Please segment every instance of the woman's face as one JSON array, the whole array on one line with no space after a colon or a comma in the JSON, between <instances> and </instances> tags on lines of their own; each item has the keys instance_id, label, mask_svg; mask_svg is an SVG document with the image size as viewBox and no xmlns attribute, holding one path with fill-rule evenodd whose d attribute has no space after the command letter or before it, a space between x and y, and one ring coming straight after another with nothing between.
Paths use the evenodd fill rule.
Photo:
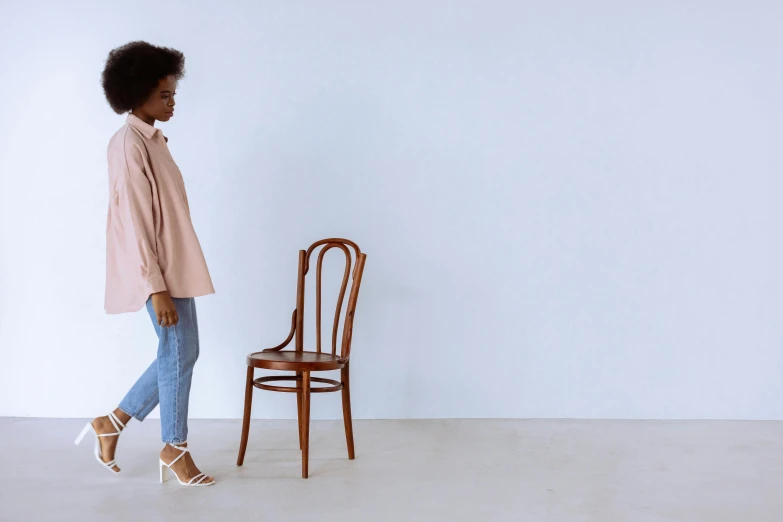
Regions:
<instances>
[{"instance_id":1,"label":"woman's face","mask_svg":"<svg viewBox=\"0 0 783 522\"><path fill-rule=\"evenodd\" d=\"M174 114L175 99L177 82L175 76L169 76L162 79L159 83L157 87L140 108L132 110L135 115L145 120L156 120L165 122L170 120Z\"/></svg>"}]
</instances>

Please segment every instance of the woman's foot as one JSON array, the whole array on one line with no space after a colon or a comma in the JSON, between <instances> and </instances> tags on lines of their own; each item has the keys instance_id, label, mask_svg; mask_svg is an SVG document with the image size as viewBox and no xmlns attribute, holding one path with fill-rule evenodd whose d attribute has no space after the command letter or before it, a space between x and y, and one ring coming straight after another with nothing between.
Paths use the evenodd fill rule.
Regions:
<instances>
[{"instance_id":1,"label":"woman's foot","mask_svg":"<svg viewBox=\"0 0 783 522\"><path fill-rule=\"evenodd\" d=\"M119 435L116 436L98 437L101 447L101 459L106 463L113 462ZM105 434L117 433L122 431L122 426L115 426L109 416L102 416L94 419L91 423L96 433L100 435ZM123 425L127 425L130 417L118 408L113 412ZM115 465L112 469L116 472L120 471L119 467Z\"/></svg>"},{"instance_id":2,"label":"woman's foot","mask_svg":"<svg viewBox=\"0 0 783 522\"><path fill-rule=\"evenodd\" d=\"M177 448L187 448L187 443L175 446L167 443L160 454L160 458L164 463L169 464L176 460L170 468L177 476L180 482L188 484L194 477L201 475L200 471L193 461L190 452L185 452L180 459L176 459L184 452ZM207 485L215 482L214 478L210 476L206 476L203 480L199 478L198 481L201 485Z\"/></svg>"}]
</instances>

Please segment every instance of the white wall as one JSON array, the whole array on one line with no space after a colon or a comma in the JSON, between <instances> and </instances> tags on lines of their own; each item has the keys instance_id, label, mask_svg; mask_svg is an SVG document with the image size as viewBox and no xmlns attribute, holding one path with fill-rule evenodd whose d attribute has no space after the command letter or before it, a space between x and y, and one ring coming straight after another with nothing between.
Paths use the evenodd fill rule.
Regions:
<instances>
[{"instance_id":1,"label":"white wall","mask_svg":"<svg viewBox=\"0 0 783 522\"><path fill-rule=\"evenodd\" d=\"M108 50L136 38L185 51L189 76L180 86L177 118L163 127L187 181L195 221L219 294L198 300L203 345L192 396L193 417L235 418L241 416L245 354L284 339L294 300L296 250L332 234L355 239L369 255L354 340L354 413L357 418L426 417L783 418L783 248L781 242L783 175L783 40L780 2L521 2L510 1L154 2L2 2L0 21L0 416L93 416L112 408L155 355L155 335L144 313L108 318L103 313L106 143L123 121L109 110L98 80ZM255 417L291 418L295 411L291 395L256 392ZM318 396L313 407L316 418L339 417L339 396Z\"/></svg>"}]
</instances>

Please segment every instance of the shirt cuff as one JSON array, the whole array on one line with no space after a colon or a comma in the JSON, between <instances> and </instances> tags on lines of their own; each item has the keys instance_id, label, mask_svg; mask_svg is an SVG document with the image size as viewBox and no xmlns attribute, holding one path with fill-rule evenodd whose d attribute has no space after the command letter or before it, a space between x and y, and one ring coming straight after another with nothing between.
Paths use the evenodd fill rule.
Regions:
<instances>
[{"instance_id":1,"label":"shirt cuff","mask_svg":"<svg viewBox=\"0 0 783 522\"><path fill-rule=\"evenodd\" d=\"M150 274L144 278L144 284L145 290L152 294L162 292L167 290L167 288L164 279L160 273L155 274Z\"/></svg>"}]
</instances>

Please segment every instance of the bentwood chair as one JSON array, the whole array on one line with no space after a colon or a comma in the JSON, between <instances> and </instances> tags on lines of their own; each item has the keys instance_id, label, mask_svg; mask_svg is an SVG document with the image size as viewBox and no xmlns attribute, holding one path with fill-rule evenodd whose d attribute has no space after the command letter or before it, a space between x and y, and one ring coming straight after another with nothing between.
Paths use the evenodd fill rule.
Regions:
<instances>
[{"instance_id":1,"label":"bentwood chair","mask_svg":"<svg viewBox=\"0 0 783 522\"><path fill-rule=\"evenodd\" d=\"M299 442L302 453L302 478L308 478L310 405L312 393L335 392L341 390L344 422L349 459L355 459L350 400L349 363L355 310L366 257L354 242L344 239L332 238L316 242L306 251L301 249L299 254L296 308L293 313L290 333L285 341L278 346L248 355L243 425L237 465L242 467L248 440L253 392L254 387L269 391L296 393L299 428ZM331 337L331 353L322 351L321 332L322 269L325 253L334 248L341 250L345 255L345 268L341 287L338 296ZM315 321L316 331L315 351L305 351L303 338L305 283L312 255L319 250L316 267ZM328 371L340 369L341 381L311 376L312 372ZM271 370L294 372L289 375L278 375L255 378L254 373L256 368ZM294 380L295 386L279 386L268 383ZM349 281L351 285L347 306L343 311L343 305ZM342 333L338 350L338 330L342 322ZM294 350L282 350L291 343L295 339ZM311 387L311 382L323 384L328 386Z\"/></svg>"}]
</instances>

